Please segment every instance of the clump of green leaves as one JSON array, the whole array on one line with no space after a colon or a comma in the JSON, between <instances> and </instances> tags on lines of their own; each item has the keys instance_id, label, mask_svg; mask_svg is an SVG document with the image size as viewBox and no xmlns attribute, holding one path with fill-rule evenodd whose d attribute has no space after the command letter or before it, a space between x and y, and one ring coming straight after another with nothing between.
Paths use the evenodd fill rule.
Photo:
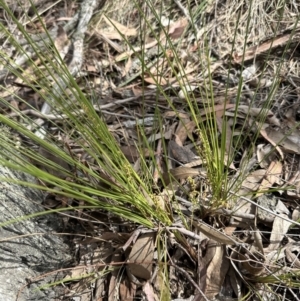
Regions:
<instances>
[{"instance_id":1,"label":"clump of green leaves","mask_svg":"<svg viewBox=\"0 0 300 301\"><path fill-rule=\"evenodd\" d=\"M146 227L169 226L173 221L173 199L183 184L177 179L172 179L172 174L160 169L160 164L168 167L168 138L164 137L165 126L162 111L166 108L174 113L175 121L186 126L182 115L186 114L195 125L193 132L188 134L188 139L201 159L206 178L200 186L187 176L187 181L192 190L187 193L195 208L205 207L205 213L213 213L221 207L233 207L241 192L242 182L254 168L262 162L257 162L251 167L249 163L255 155L257 143L273 102L273 98L279 86L280 65L276 71L275 76L259 113L253 118L250 112L256 103L267 64L260 66L261 73L248 101L249 111L241 115L240 106L244 105L243 90L247 82L242 72L249 67L245 61L251 21L253 16L252 1L246 15L237 20L230 54L225 58L219 58L213 54L209 31L203 30L212 16L207 2L195 7L187 3L189 10L183 10L184 20L173 30L170 18L167 25L163 21L167 12L174 11L173 5L163 1L132 2L135 13L139 16L137 27L141 29L136 40L129 38L111 21L122 38L127 50L115 59L116 64L127 59L129 64L134 56L140 67L139 73L125 77L122 87L136 80L142 93L148 89L148 82L153 83L156 97L152 103L156 130L161 136L160 155L162 159L158 164L158 155L153 152L145 159L142 149L154 150L158 144L149 139L145 124L137 124L137 148L140 152L139 173L128 161L101 115L101 110L76 81L60 50L70 42L63 30L61 41L55 40L45 26L41 17L35 12L46 33L39 43L29 34L5 2L0 1L2 6L23 36L30 50L24 46L17 37L1 25L1 32L20 57L26 58L27 64L26 71L2 51L2 68L22 80L23 84L36 93L52 114L42 111L41 118L36 117L38 111L19 95L13 95L17 100L35 111L36 115L21 114L14 106L3 97L2 101L14 114L14 118L0 113L0 122L10 129L9 133L0 136L3 147L0 151L0 164L31 175L39 179L40 183L18 183L62 195L84 203L80 206L73 205L72 209L98 209ZM160 234L158 238L159 254L161 261L159 275L162 286L163 298L169 298L167 254L166 247L168 242L162 240ZM224 101L217 104L215 80L213 74L222 63L226 63L227 71L220 74ZM242 44L243 55L235 83L232 73L237 68L233 63L235 44ZM73 153L69 145L70 141L82 150L88 160L83 159ZM181 57L183 41L197 50ZM184 61L190 62L194 53L197 57L198 69L187 68ZM242 42L237 38L240 20L244 25L245 38ZM209 202L202 206L202 189L206 184ZM147 47L154 40L156 53L149 55ZM22 141L20 145L9 139L10 135L19 135ZM154 169L158 171L161 182L153 180ZM146 99L141 105L141 112L145 111L148 105ZM176 231L176 240L184 242L183 236ZM188 230L192 228L182 215L183 223ZM162 96L167 104L163 109L159 101ZM182 101L179 105L173 101L174 95ZM262 282L275 279L266 277L260 278ZM56 128L55 136L50 130L51 126ZM276 151L275 142L269 156ZM279 20L283 12L277 8ZM195 74L195 81L190 75L191 69ZM160 191L167 190L162 199ZM65 209L56 209L48 212L58 212ZM173 16L178 16L176 8ZM286 53L283 51L281 63ZM139 48L133 43L140 43ZM233 85L235 89L232 98ZM2 86L9 92L9 88Z\"/></svg>"}]
</instances>

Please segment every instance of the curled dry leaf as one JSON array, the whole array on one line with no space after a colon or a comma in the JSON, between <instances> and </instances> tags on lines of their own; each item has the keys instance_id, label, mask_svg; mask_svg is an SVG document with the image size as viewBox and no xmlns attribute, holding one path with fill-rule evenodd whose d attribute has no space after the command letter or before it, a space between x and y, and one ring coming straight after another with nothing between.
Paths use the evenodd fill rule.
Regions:
<instances>
[{"instance_id":1,"label":"curled dry leaf","mask_svg":"<svg viewBox=\"0 0 300 301\"><path fill-rule=\"evenodd\" d=\"M213 240L210 240L207 246L206 254L203 259L203 263L205 274L201 278L205 279L204 292L205 296L210 300L220 293L224 280L229 268L229 261L226 254L225 246L219 244Z\"/></svg>"},{"instance_id":2,"label":"curled dry leaf","mask_svg":"<svg viewBox=\"0 0 300 301\"><path fill-rule=\"evenodd\" d=\"M262 254L257 251L254 250L251 252L245 248L243 248L238 254L238 259L240 260L241 272L244 274L252 276L257 276L261 274L265 269L264 265L265 263L265 258Z\"/></svg>"}]
</instances>

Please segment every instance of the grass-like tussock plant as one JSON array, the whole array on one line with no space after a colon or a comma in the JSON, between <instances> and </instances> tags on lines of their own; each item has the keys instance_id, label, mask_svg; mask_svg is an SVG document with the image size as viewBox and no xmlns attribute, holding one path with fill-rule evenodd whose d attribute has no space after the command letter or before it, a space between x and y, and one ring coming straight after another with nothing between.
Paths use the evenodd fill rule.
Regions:
<instances>
[{"instance_id":1,"label":"grass-like tussock plant","mask_svg":"<svg viewBox=\"0 0 300 301\"><path fill-rule=\"evenodd\" d=\"M17 8L7 1L0 1L2 12L6 17L1 24L1 96L2 109L0 121L3 125L1 140L1 165L32 175L38 180L34 183L15 182L43 190L55 199L55 206L45 205L45 211L32 216L17 217L1 226L39 215L74 210L90 230L87 240L99 238L95 253L109 244L112 256L98 259L98 270L78 276L75 266L71 277L64 279L70 289L86 290L85 284L97 277L110 284L100 289L107 300L117 295L121 298L138 298L143 295L161 300L181 299L210 300L215 297L241 300L292 299L299 295L298 230L299 225L298 204L299 196L297 168L300 150L298 140L297 59L298 7L295 3L275 1L210 2L184 1L121 1L116 2L89 0L73 6L56 3L44 10L36 3L22 4ZM65 18L57 15L61 8ZM80 286L72 280L81 279ZM64 204L59 196L68 200Z\"/></svg>"}]
</instances>

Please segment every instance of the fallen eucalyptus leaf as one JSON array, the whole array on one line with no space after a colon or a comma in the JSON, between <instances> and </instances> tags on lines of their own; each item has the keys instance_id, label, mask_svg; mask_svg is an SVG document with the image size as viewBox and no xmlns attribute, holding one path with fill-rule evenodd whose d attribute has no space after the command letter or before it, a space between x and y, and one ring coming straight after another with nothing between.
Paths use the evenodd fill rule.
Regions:
<instances>
[{"instance_id":1,"label":"fallen eucalyptus leaf","mask_svg":"<svg viewBox=\"0 0 300 301\"><path fill-rule=\"evenodd\" d=\"M193 220L192 222L195 227L201 232L211 239L216 241L217 242L227 245L241 245L231 237L225 234L209 225L202 221L197 221Z\"/></svg>"}]
</instances>

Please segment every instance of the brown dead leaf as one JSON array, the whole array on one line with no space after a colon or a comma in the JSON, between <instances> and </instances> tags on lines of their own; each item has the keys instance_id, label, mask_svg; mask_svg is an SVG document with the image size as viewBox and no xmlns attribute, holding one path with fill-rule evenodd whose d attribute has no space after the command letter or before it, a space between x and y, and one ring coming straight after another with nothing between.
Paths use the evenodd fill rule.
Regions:
<instances>
[{"instance_id":1,"label":"brown dead leaf","mask_svg":"<svg viewBox=\"0 0 300 301\"><path fill-rule=\"evenodd\" d=\"M110 243L101 242L99 247L93 250L91 249L91 253L93 253L92 260L92 264L87 264L85 255L81 256L79 266L72 269L69 275L64 278L64 281L71 281L75 279L79 281L73 284L71 290L80 292L81 294L85 296L82 300L86 300L87 301L91 299L91 291L90 289L91 279L88 275L94 272L102 272L111 261L111 256L113 252L113 249ZM97 284L101 286L101 280ZM97 278L100 280L102 277ZM82 279L79 278L82 277Z\"/></svg>"},{"instance_id":2,"label":"brown dead leaf","mask_svg":"<svg viewBox=\"0 0 300 301\"><path fill-rule=\"evenodd\" d=\"M129 233L121 233L107 232L103 232L101 236L101 240L110 241L112 241L119 244L124 244L131 236L131 234Z\"/></svg>"},{"instance_id":3,"label":"brown dead leaf","mask_svg":"<svg viewBox=\"0 0 300 301\"><path fill-rule=\"evenodd\" d=\"M157 295L157 294L154 293L153 286L150 285L149 281L147 281L145 285L143 287L143 291L146 297L146 300L151 301L158 301L159 299Z\"/></svg>"},{"instance_id":4,"label":"brown dead leaf","mask_svg":"<svg viewBox=\"0 0 300 301\"><path fill-rule=\"evenodd\" d=\"M271 163L267 171L267 172L266 176L268 181L273 184L275 183L279 185L282 184L281 178L280 178L282 174L283 166L281 162L277 160L272 162Z\"/></svg>"},{"instance_id":5,"label":"brown dead leaf","mask_svg":"<svg viewBox=\"0 0 300 301\"><path fill-rule=\"evenodd\" d=\"M267 170L266 169L266 174L259 188L259 190L263 190L261 191L267 190L272 187L274 183L281 184L281 178L283 166L281 162L279 161L272 161L269 166ZM264 192L260 192L262 193L258 193L257 196L264 194Z\"/></svg>"},{"instance_id":6,"label":"brown dead leaf","mask_svg":"<svg viewBox=\"0 0 300 301\"><path fill-rule=\"evenodd\" d=\"M209 114L214 112L216 113L221 111L222 113L221 115L223 116L225 111L228 109L234 108L235 106L235 104L219 104L212 107L208 107L203 110L204 111L200 113L201 116L205 116L209 115ZM203 121L203 118L200 119Z\"/></svg>"},{"instance_id":7,"label":"brown dead leaf","mask_svg":"<svg viewBox=\"0 0 300 301\"><path fill-rule=\"evenodd\" d=\"M163 76L159 76L159 77L157 76L153 77L145 76L143 79L145 82L151 84L156 85L160 85L164 86L167 85L167 82Z\"/></svg>"},{"instance_id":8,"label":"brown dead leaf","mask_svg":"<svg viewBox=\"0 0 300 301\"><path fill-rule=\"evenodd\" d=\"M191 162L183 165L185 166L183 167L190 167L190 168L199 166L203 165L203 160L201 159L196 159Z\"/></svg>"},{"instance_id":9,"label":"brown dead leaf","mask_svg":"<svg viewBox=\"0 0 300 301\"><path fill-rule=\"evenodd\" d=\"M159 39L155 39L149 43L146 44L141 47L136 47L132 50L127 51L118 55L115 59L116 62L122 61L122 60L126 59L133 54L138 52L142 50L143 49L145 50L153 47L157 45L157 44L161 44L163 45L166 38L165 31L163 31L160 35ZM167 33L168 35L174 39L177 37L180 37L183 32L184 32L185 22L187 23L189 22L185 19L181 19L179 20L173 24L172 24ZM185 77L185 81L188 80Z\"/></svg>"},{"instance_id":10,"label":"brown dead leaf","mask_svg":"<svg viewBox=\"0 0 300 301\"><path fill-rule=\"evenodd\" d=\"M135 295L136 293L137 285L134 283L130 281L129 281L127 277L122 277L122 279L120 282L119 286L119 290L120 300L123 301L127 301L134 300ZM116 300L118 300L117 298Z\"/></svg>"},{"instance_id":11,"label":"brown dead leaf","mask_svg":"<svg viewBox=\"0 0 300 301\"><path fill-rule=\"evenodd\" d=\"M290 43L294 38L297 38L297 35L294 35L290 33L282 36L275 37L268 40L259 45L250 47L245 53L239 54L236 53L232 56L234 57L234 61L239 64L250 60L257 56L267 52L275 48L280 46L284 46L286 43Z\"/></svg>"},{"instance_id":12,"label":"brown dead leaf","mask_svg":"<svg viewBox=\"0 0 300 301\"><path fill-rule=\"evenodd\" d=\"M9 85L4 89L2 89L1 88L0 93L1 98L5 99L7 97L12 95L16 95L18 94L18 90L21 89L17 86L13 86ZM21 83L24 81L20 79L16 79L16 81L14 82L19 83L17 82Z\"/></svg>"},{"instance_id":13,"label":"brown dead leaf","mask_svg":"<svg viewBox=\"0 0 300 301\"><path fill-rule=\"evenodd\" d=\"M147 233L141 235L136 241L133 246L131 251L128 257L128 267L132 275L140 278L145 280L149 280L151 276L152 272L153 261L154 251L155 233Z\"/></svg>"},{"instance_id":14,"label":"brown dead leaf","mask_svg":"<svg viewBox=\"0 0 300 301\"><path fill-rule=\"evenodd\" d=\"M177 75L173 77L169 78L169 83L172 87L176 88L180 88L188 82L193 82L195 79L194 75L188 74L183 76ZM195 71L189 68L188 71L190 72ZM199 69L197 68L196 67L192 69ZM186 73L186 70L185 71ZM181 95L182 97L182 94Z\"/></svg>"},{"instance_id":15,"label":"brown dead leaf","mask_svg":"<svg viewBox=\"0 0 300 301\"><path fill-rule=\"evenodd\" d=\"M259 189L260 184L264 177L266 173L266 170L264 169L259 169L255 171L254 171L248 175L244 181L242 183L242 187L245 188L249 189L251 191L255 191Z\"/></svg>"},{"instance_id":16,"label":"brown dead leaf","mask_svg":"<svg viewBox=\"0 0 300 301\"><path fill-rule=\"evenodd\" d=\"M122 77L128 76L127 75L128 73L132 67L132 61L131 57L129 57L126 63L122 73Z\"/></svg>"},{"instance_id":17,"label":"brown dead leaf","mask_svg":"<svg viewBox=\"0 0 300 301\"><path fill-rule=\"evenodd\" d=\"M142 89L142 88L136 85L132 85L132 92L134 96L138 97L144 95L145 91L145 88Z\"/></svg>"},{"instance_id":18,"label":"brown dead leaf","mask_svg":"<svg viewBox=\"0 0 300 301\"><path fill-rule=\"evenodd\" d=\"M264 127L262 127L260 131L260 134L269 142L270 142L271 145L273 145L280 155L282 159L284 159L284 155L281 149L278 145L278 143L280 140L280 138L278 142L274 141L272 138L275 138L276 140L276 135L277 134L273 135L275 137L271 137L273 136L269 134L268 133Z\"/></svg>"},{"instance_id":19,"label":"brown dead leaf","mask_svg":"<svg viewBox=\"0 0 300 301\"><path fill-rule=\"evenodd\" d=\"M190 121L190 119L188 118L186 119L181 119L179 123L175 133L178 137L178 139L181 141L181 145L186 141L187 137L192 137L192 133L194 130L196 126L196 124L194 121ZM179 144L178 141L177 143Z\"/></svg>"},{"instance_id":20,"label":"brown dead leaf","mask_svg":"<svg viewBox=\"0 0 300 301\"><path fill-rule=\"evenodd\" d=\"M119 296L118 297L119 289L119 285L118 287L119 280L118 282L117 276L112 274L112 275L109 282L108 300L109 301L113 301L118 300Z\"/></svg>"},{"instance_id":21,"label":"brown dead leaf","mask_svg":"<svg viewBox=\"0 0 300 301\"><path fill-rule=\"evenodd\" d=\"M187 113L184 113L172 111L165 111L163 114L163 118L168 118L173 117L176 118L174 117L178 118L177 117L180 119L188 119L189 117Z\"/></svg>"},{"instance_id":22,"label":"brown dead leaf","mask_svg":"<svg viewBox=\"0 0 300 301\"><path fill-rule=\"evenodd\" d=\"M284 151L288 153L299 154L300 152L300 137L297 135L286 135L281 131L283 130L274 130L273 128L269 127L265 129L266 136L269 140L272 145L280 145L283 149Z\"/></svg>"},{"instance_id":23,"label":"brown dead leaf","mask_svg":"<svg viewBox=\"0 0 300 301\"><path fill-rule=\"evenodd\" d=\"M210 239L222 244L229 245L234 245L238 244L234 239L234 238L230 236L211 226L202 221L201 222L199 221L193 220L192 222L195 227L201 232L205 234Z\"/></svg>"},{"instance_id":24,"label":"brown dead leaf","mask_svg":"<svg viewBox=\"0 0 300 301\"><path fill-rule=\"evenodd\" d=\"M278 216L276 216L273 223L271 235L270 240L270 244L268 248L268 251L272 251L277 249L280 247L281 243L282 240L288 231L292 223L287 221L288 220L283 219ZM280 216L282 216L287 219L288 219L288 215L281 213Z\"/></svg>"},{"instance_id":25,"label":"brown dead leaf","mask_svg":"<svg viewBox=\"0 0 300 301\"><path fill-rule=\"evenodd\" d=\"M282 184L282 188L286 188L290 186L294 186L295 189L290 189L286 190L286 192L288 196L293 196L297 198L299 198L300 190L300 172L299 170L294 173L291 175L290 171L287 166L285 169L285 173L284 180L286 180L286 182L283 186Z\"/></svg>"},{"instance_id":26,"label":"brown dead leaf","mask_svg":"<svg viewBox=\"0 0 300 301\"><path fill-rule=\"evenodd\" d=\"M297 123L295 117L295 113L296 113L298 108L297 107L295 108L291 108L286 111L284 115L285 118L284 123L291 129L296 127L297 125Z\"/></svg>"},{"instance_id":27,"label":"brown dead leaf","mask_svg":"<svg viewBox=\"0 0 300 301\"><path fill-rule=\"evenodd\" d=\"M101 37L107 42L110 44L111 44L110 42L114 41L112 40L117 40L122 41L123 39L123 37L115 30L111 30L113 31L106 31L99 33L98 33L100 37ZM118 48L121 49L120 45ZM118 52L120 51L118 50L117 50ZM115 48L114 46L113 48Z\"/></svg>"},{"instance_id":28,"label":"brown dead leaf","mask_svg":"<svg viewBox=\"0 0 300 301\"><path fill-rule=\"evenodd\" d=\"M119 269L114 269L111 273L111 275L108 290L108 301L114 301L119 299L119 284L118 286L119 281L118 279ZM123 261L122 258L123 258L121 252L115 252L112 256L111 264L112 263L119 263Z\"/></svg>"},{"instance_id":29,"label":"brown dead leaf","mask_svg":"<svg viewBox=\"0 0 300 301\"><path fill-rule=\"evenodd\" d=\"M281 125L281 123L279 119L274 115L270 117L267 117L266 122L272 125L274 125L280 127Z\"/></svg>"},{"instance_id":30,"label":"brown dead leaf","mask_svg":"<svg viewBox=\"0 0 300 301\"><path fill-rule=\"evenodd\" d=\"M256 225L256 221L255 224L255 225L253 229L254 229L254 240L253 247L257 249L260 253L260 254L264 255L264 252L263 245L261 232L258 229Z\"/></svg>"},{"instance_id":31,"label":"brown dead leaf","mask_svg":"<svg viewBox=\"0 0 300 301\"><path fill-rule=\"evenodd\" d=\"M176 160L182 163L189 163L198 157L189 149L185 147L179 145L174 141L172 140L170 141L168 146L169 152L175 160Z\"/></svg>"},{"instance_id":32,"label":"brown dead leaf","mask_svg":"<svg viewBox=\"0 0 300 301\"><path fill-rule=\"evenodd\" d=\"M187 18L183 18L181 19L180 19L171 25L168 31L168 34L171 39L176 39L180 38L188 24L188 20Z\"/></svg>"},{"instance_id":33,"label":"brown dead leaf","mask_svg":"<svg viewBox=\"0 0 300 301\"><path fill-rule=\"evenodd\" d=\"M132 163L135 163L138 158L142 157L146 158L150 156L150 152L149 149L145 149L141 150L137 149L137 147L133 145L128 145L130 146L121 146L120 148L123 153L128 160Z\"/></svg>"},{"instance_id":34,"label":"brown dead leaf","mask_svg":"<svg viewBox=\"0 0 300 301\"><path fill-rule=\"evenodd\" d=\"M238 110L241 114L242 113L246 115L249 115L253 117L261 116L265 116L268 118L270 118L274 116L274 114L271 110L259 108L256 108L244 105L240 105L239 107L238 105Z\"/></svg>"},{"instance_id":35,"label":"brown dead leaf","mask_svg":"<svg viewBox=\"0 0 300 301\"><path fill-rule=\"evenodd\" d=\"M99 35L98 36L108 44L116 51L119 53L121 53L123 50L123 48L117 43L112 40L117 39L121 36L116 32L111 32L110 34L106 34L102 32L101 32L97 34Z\"/></svg>"},{"instance_id":36,"label":"brown dead leaf","mask_svg":"<svg viewBox=\"0 0 300 301\"><path fill-rule=\"evenodd\" d=\"M123 39L122 35L127 36L136 36L137 34L137 30L133 28L129 28L114 20L110 18L109 19L104 15L103 14L103 18L107 24L108 25L116 30L112 32L111 31L107 32L104 33L108 36L111 32L112 36L111 39L114 39L123 40Z\"/></svg>"},{"instance_id":37,"label":"brown dead leaf","mask_svg":"<svg viewBox=\"0 0 300 301\"><path fill-rule=\"evenodd\" d=\"M205 281L204 293L207 298L211 300L212 299L221 292L221 289L226 275L228 271L229 265L229 261L226 254L225 246L221 245L214 241L210 240L207 247L206 254L203 259L203 264L207 266L206 270Z\"/></svg>"},{"instance_id":38,"label":"brown dead leaf","mask_svg":"<svg viewBox=\"0 0 300 301\"><path fill-rule=\"evenodd\" d=\"M168 78L166 74L164 76L162 70L166 70L168 68L168 64L164 57L160 59L158 59L156 63L147 70L148 71L144 73L155 80L155 82L159 82L159 80L160 78L165 79L163 78L167 79ZM167 82L166 80L163 82ZM146 78L147 76L143 77Z\"/></svg>"},{"instance_id":39,"label":"brown dead leaf","mask_svg":"<svg viewBox=\"0 0 300 301\"><path fill-rule=\"evenodd\" d=\"M200 175L201 171L199 168L199 170L194 168L180 167L172 169L171 169L163 173L163 175L162 175L165 185L167 185L175 179L176 180L180 180L185 179L190 176L193 177L199 175Z\"/></svg>"},{"instance_id":40,"label":"brown dead leaf","mask_svg":"<svg viewBox=\"0 0 300 301\"><path fill-rule=\"evenodd\" d=\"M88 64L89 65L85 65L87 66L85 67L88 72L92 73L96 73L97 71L97 70L96 66Z\"/></svg>"}]
</instances>

